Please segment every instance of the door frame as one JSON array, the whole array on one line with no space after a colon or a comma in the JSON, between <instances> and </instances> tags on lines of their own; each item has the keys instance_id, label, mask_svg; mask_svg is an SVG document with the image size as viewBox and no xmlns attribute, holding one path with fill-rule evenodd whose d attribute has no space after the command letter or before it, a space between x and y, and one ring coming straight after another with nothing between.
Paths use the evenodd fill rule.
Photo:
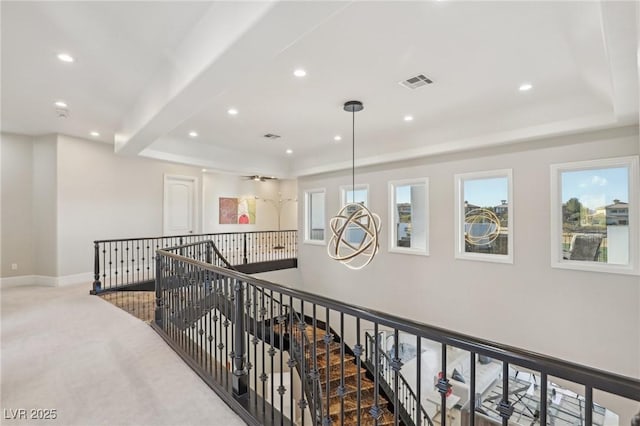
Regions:
<instances>
[{"instance_id":1,"label":"door frame","mask_svg":"<svg viewBox=\"0 0 640 426\"><path fill-rule=\"evenodd\" d=\"M196 176L172 174L165 173L163 176L163 192L162 235L167 235L167 223L168 217L167 213L168 193L168 183L173 180L189 181L193 183L193 201L192 212L193 216L192 218L193 234L197 234L200 233L200 201L199 180Z\"/></svg>"}]
</instances>

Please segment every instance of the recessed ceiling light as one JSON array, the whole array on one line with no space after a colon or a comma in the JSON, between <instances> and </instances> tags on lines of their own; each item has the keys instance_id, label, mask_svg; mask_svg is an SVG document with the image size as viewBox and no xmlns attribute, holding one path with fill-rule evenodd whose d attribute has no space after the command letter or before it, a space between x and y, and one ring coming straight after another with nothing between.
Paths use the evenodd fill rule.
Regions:
<instances>
[{"instance_id":1,"label":"recessed ceiling light","mask_svg":"<svg viewBox=\"0 0 640 426\"><path fill-rule=\"evenodd\" d=\"M57 101L53 104L57 107L62 108L66 108L67 106L67 104L63 101Z\"/></svg>"},{"instance_id":2,"label":"recessed ceiling light","mask_svg":"<svg viewBox=\"0 0 640 426\"><path fill-rule=\"evenodd\" d=\"M335 135L337 136L334 136L334 141L341 141L342 139L343 138L339 135Z\"/></svg>"},{"instance_id":3,"label":"recessed ceiling light","mask_svg":"<svg viewBox=\"0 0 640 426\"><path fill-rule=\"evenodd\" d=\"M198 133L195 131L191 131L187 134L191 137L194 138L198 136Z\"/></svg>"},{"instance_id":4,"label":"recessed ceiling light","mask_svg":"<svg viewBox=\"0 0 640 426\"><path fill-rule=\"evenodd\" d=\"M409 115L405 115L404 117L404 121L410 122L408 121L413 121L413 116Z\"/></svg>"},{"instance_id":5,"label":"recessed ceiling light","mask_svg":"<svg viewBox=\"0 0 640 426\"><path fill-rule=\"evenodd\" d=\"M286 152L286 154L291 155L293 152L293 150L291 149L287 149Z\"/></svg>"},{"instance_id":6,"label":"recessed ceiling light","mask_svg":"<svg viewBox=\"0 0 640 426\"><path fill-rule=\"evenodd\" d=\"M306 76L306 71L303 69L296 69L294 72L294 76L298 77L302 77Z\"/></svg>"},{"instance_id":7,"label":"recessed ceiling light","mask_svg":"<svg viewBox=\"0 0 640 426\"><path fill-rule=\"evenodd\" d=\"M520 91L527 91L531 90L533 86L532 85L531 83L524 83L520 85L519 88Z\"/></svg>"},{"instance_id":8,"label":"recessed ceiling light","mask_svg":"<svg viewBox=\"0 0 640 426\"><path fill-rule=\"evenodd\" d=\"M92 131L91 130L90 135L94 137L99 137L100 135L100 133L96 131Z\"/></svg>"},{"instance_id":9,"label":"recessed ceiling light","mask_svg":"<svg viewBox=\"0 0 640 426\"><path fill-rule=\"evenodd\" d=\"M57 55L57 56L60 61L69 63L74 62L74 58L70 55L66 53L61 53Z\"/></svg>"},{"instance_id":10,"label":"recessed ceiling light","mask_svg":"<svg viewBox=\"0 0 640 426\"><path fill-rule=\"evenodd\" d=\"M202 169L202 172L207 172L207 169Z\"/></svg>"},{"instance_id":11,"label":"recessed ceiling light","mask_svg":"<svg viewBox=\"0 0 640 426\"><path fill-rule=\"evenodd\" d=\"M229 115L236 115L238 114L238 110L234 108L229 108L231 109L227 109L229 110L227 111Z\"/></svg>"}]
</instances>

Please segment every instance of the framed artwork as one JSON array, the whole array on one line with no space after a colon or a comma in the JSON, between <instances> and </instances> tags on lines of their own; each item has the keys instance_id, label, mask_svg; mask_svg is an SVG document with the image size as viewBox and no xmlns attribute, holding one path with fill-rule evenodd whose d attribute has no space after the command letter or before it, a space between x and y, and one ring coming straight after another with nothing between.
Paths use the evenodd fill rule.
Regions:
<instances>
[{"instance_id":1,"label":"framed artwork","mask_svg":"<svg viewBox=\"0 0 640 426\"><path fill-rule=\"evenodd\" d=\"M255 224L256 216L256 201L254 197L242 197L238 198L226 197L219 197L219 224Z\"/></svg>"}]
</instances>

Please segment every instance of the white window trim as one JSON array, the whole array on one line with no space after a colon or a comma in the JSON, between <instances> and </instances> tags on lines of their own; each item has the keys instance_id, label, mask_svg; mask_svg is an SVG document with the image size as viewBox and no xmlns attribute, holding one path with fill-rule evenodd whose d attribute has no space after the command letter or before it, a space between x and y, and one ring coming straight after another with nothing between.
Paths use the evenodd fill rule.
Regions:
<instances>
[{"instance_id":1,"label":"white window trim","mask_svg":"<svg viewBox=\"0 0 640 426\"><path fill-rule=\"evenodd\" d=\"M638 191L640 190L639 177L639 165L638 156L627 156L622 157L574 162L551 165L551 214L551 266L555 268L621 274L640 275L640 265L638 264L640 233L640 219ZM575 171L614 167L628 167L629 173L629 261L627 265L612 264L584 261L573 261L561 258L563 254L559 243L562 237L562 209L561 173L567 171Z\"/></svg>"},{"instance_id":2,"label":"white window trim","mask_svg":"<svg viewBox=\"0 0 640 426\"><path fill-rule=\"evenodd\" d=\"M389 243L388 252L393 253L429 256L429 241L430 237L429 220L429 178L417 178L415 179L406 179L389 181L388 185L389 201ZM411 185L414 184L425 185L425 217L426 235L425 248L421 249L414 248L400 247L396 246L395 206L396 204L396 186L402 186Z\"/></svg>"},{"instance_id":3,"label":"white window trim","mask_svg":"<svg viewBox=\"0 0 640 426\"><path fill-rule=\"evenodd\" d=\"M512 169L501 169L488 171L457 174L454 175L455 194L454 209L455 258L459 259L500 263L513 264L513 246L514 222L513 193L513 176ZM493 178L502 178L506 177L508 183L507 204L509 213L508 236L508 255L477 253L469 253L465 252L464 232L462 232L464 225L464 195L463 184L465 180Z\"/></svg>"},{"instance_id":4,"label":"white window trim","mask_svg":"<svg viewBox=\"0 0 640 426\"><path fill-rule=\"evenodd\" d=\"M304 236L303 243L313 245L326 245L327 223L327 203L326 188L316 188L314 189L308 189L304 191L304 220L303 224L304 228ZM324 226L325 224L323 239L321 240L314 240L309 238L311 229L310 225L309 206L309 196L313 193L323 193L325 198L324 205Z\"/></svg>"},{"instance_id":5,"label":"white window trim","mask_svg":"<svg viewBox=\"0 0 640 426\"><path fill-rule=\"evenodd\" d=\"M339 202L340 208L344 207L347 204L351 203L351 201L346 199L346 192L352 190L352 189L356 191L364 189L367 191L367 195L365 203L365 207L369 208L370 202L370 193L368 184L355 184L355 188L351 185L344 185L340 186L340 190L339 194L340 198Z\"/></svg>"}]
</instances>

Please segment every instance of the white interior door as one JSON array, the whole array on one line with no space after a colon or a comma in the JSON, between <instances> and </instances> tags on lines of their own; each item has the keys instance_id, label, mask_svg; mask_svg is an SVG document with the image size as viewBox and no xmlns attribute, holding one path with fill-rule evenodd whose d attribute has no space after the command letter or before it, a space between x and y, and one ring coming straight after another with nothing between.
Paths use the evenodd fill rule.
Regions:
<instances>
[{"instance_id":1,"label":"white interior door","mask_svg":"<svg viewBox=\"0 0 640 426\"><path fill-rule=\"evenodd\" d=\"M197 178L186 176L177 176L165 175L164 186L164 218L163 235L180 235L194 233L196 224L196 188Z\"/></svg>"}]
</instances>

